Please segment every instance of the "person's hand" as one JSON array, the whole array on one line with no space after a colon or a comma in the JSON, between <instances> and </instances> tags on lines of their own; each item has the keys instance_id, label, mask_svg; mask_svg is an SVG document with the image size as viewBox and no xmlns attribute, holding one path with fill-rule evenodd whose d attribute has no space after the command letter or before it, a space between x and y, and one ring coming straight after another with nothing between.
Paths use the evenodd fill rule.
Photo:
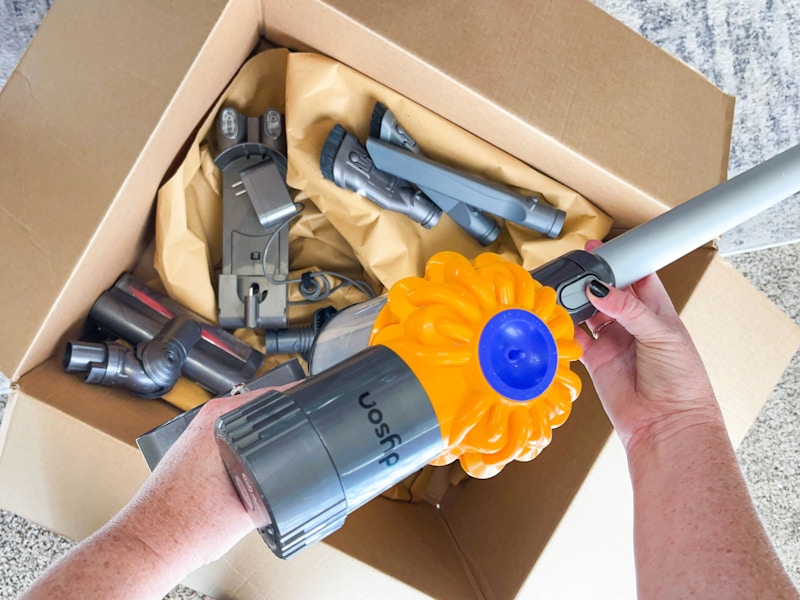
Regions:
<instances>
[{"instance_id":1,"label":"person's hand","mask_svg":"<svg viewBox=\"0 0 800 600\"><path fill-rule=\"evenodd\" d=\"M698 352L657 275L653 273L626 289L589 286L588 297L599 312L585 322L592 335L578 328L576 338L583 348L582 361L587 368L607 413L628 452L643 439L669 435L682 428L709 421L718 423L721 417L712 388ZM601 244L592 240L585 248L590 251Z\"/></svg>"},{"instance_id":2,"label":"person's hand","mask_svg":"<svg viewBox=\"0 0 800 600\"><path fill-rule=\"evenodd\" d=\"M250 393L212 400L205 405L130 502L104 526L79 544L41 576L22 597L26 599L121 598L140 599L161 598L192 571L220 557L255 527L241 502L227 474L216 445L213 430L216 419L268 390L262 389Z\"/></svg>"},{"instance_id":3,"label":"person's hand","mask_svg":"<svg viewBox=\"0 0 800 600\"><path fill-rule=\"evenodd\" d=\"M165 560L174 560L177 555L189 571L219 558L255 527L252 520L242 504L227 474L214 439L213 429L217 418L267 391L262 389L239 395L211 400L201 410L178 440L164 457L132 501L111 521L160 555L170 554Z\"/></svg>"}]
</instances>

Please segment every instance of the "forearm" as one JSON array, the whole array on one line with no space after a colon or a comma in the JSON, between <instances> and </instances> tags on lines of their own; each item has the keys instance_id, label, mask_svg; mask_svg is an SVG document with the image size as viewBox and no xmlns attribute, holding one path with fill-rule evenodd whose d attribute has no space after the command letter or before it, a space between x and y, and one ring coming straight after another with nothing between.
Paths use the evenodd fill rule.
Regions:
<instances>
[{"instance_id":1,"label":"forearm","mask_svg":"<svg viewBox=\"0 0 800 600\"><path fill-rule=\"evenodd\" d=\"M178 564L170 564L117 522L112 522L85 540L45 573L20 599L27 600L50 598L68 599L101 598L157 599L164 597L188 572Z\"/></svg>"},{"instance_id":2,"label":"forearm","mask_svg":"<svg viewBox=\"0 0 800 600\"><path fill-rule=\"evenodd\" d=\"M721 417L707 410L702 416L690 415L650 435L642 435L629 447L628 457L634 492L636 565L639 597L643 599L701 597L738 598L798 598L797 594L777 557L756 514Z\"/></svg>"},{"instance_id":3,"label":"forearm","mask_svg":"<svg viewBox=\"0 0 800 600\"><path fill-rule=\"evenodd\" d=\"M209 402L176 443L128 505L105 526L70 552L35 583L24 598L161 598L190 573L201 566L219 558L253 528L253 523L238 497L226 473L213 438L213 424L218 416L248 399L243 395L235 400Z\"/></svg>"}]
</instances>

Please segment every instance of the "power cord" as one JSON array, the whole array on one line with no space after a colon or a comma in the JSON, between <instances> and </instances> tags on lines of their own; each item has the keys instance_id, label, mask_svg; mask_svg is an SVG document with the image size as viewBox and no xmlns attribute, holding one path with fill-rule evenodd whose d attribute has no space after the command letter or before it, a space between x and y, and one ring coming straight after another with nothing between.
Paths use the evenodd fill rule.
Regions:
<instances>
[{"instance_id":1,"label":"power cord","mask_svg":"<svg viewBox=\"0 0 800 600\"><path fill-rule=\"evenodd\" d=\"M305 205L299 202L295 204L296 212L283 219L268 237L261 260L262 268L265 278L273 285L286 285L295 283L300 284L298 288L305 301L288 302L289 305L302 305L314 303L325 300L334 292L342 287L353 286L371 299L376 297L374 290L364 281L351 278L334 271L305 271L300 278L281 280L277 280L268 272L267 263L268 252L274 239L280 231L289 226L290 222L300 216L305 209ZM342 282L334 286L329 277L335 277Z\"/></svg>"}]
</instances>

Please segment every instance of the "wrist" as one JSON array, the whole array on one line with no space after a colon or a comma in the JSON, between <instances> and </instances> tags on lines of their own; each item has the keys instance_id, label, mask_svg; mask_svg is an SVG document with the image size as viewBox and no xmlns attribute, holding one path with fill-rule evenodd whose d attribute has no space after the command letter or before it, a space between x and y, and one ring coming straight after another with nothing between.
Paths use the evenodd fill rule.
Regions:
<instances>
[{"instance_id":1,"label":"wrist","mask_svg":"<svg viewBox=\"0 0 800 600\"><path fill-rule=\"evenodd\" d=\"M170 588L203 564L191 543L187 543L189 537L182 533L182 529L163 514L151 519L147 515L142 520L141 515L125 516L119 520L114 519L109 525L118 539L126 540L130 554L134 557L136 564L141 564L147 568L152 575L171 583Z\"/></svg>"},{"instance_id":2,"label":"wrist","mask_svg":"<svg viewBox=\"0 0 800 600\"><path fill-rule=\"evenodd\" d=\"M636 462L642 457L651 455L662 448L681 448L680 439L696 436L704 437L708 435L719 436L728 439L727 431L719 407L713 399L709 402L698 402L695 406L665 415L633 431L623 442L630 465Z\"/></svg>"}]
</instances>

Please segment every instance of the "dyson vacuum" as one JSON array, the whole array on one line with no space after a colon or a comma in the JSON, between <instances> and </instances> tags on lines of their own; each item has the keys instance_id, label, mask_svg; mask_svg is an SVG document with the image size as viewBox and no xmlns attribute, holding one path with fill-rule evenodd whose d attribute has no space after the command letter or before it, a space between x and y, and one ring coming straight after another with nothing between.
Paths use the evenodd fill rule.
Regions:
<instances>
[{"instance_id":1,"label":"dyson vacuum","mask_svg":"<svg viewBox=\"0 0 800 600\"><path fill-rule=\"evenodd\" d=\"M386 295L337 313L320 331L309 359L311 377L285 392L269 391L218 419L214 433L229 475L263 538L276 555L286 559L341 527L349 513L427 464L442 465L458 460L468 474L480 478L492 477L512 460L531 461L549 442L554 428L565 422L582 382L568 367L582 352L574 339L574 328L595 313L584 290L592 278L622 288L665 266L800 189L800 149L799 145L590 251L573 251L530 272L492 253L481 254L472 262L453 252L437 253L428 263L424 277L411 277L397 282ZM409 182L432 175L421 156L373 137L365 146L376 168Z\"/></svg>"}]
</instances>

